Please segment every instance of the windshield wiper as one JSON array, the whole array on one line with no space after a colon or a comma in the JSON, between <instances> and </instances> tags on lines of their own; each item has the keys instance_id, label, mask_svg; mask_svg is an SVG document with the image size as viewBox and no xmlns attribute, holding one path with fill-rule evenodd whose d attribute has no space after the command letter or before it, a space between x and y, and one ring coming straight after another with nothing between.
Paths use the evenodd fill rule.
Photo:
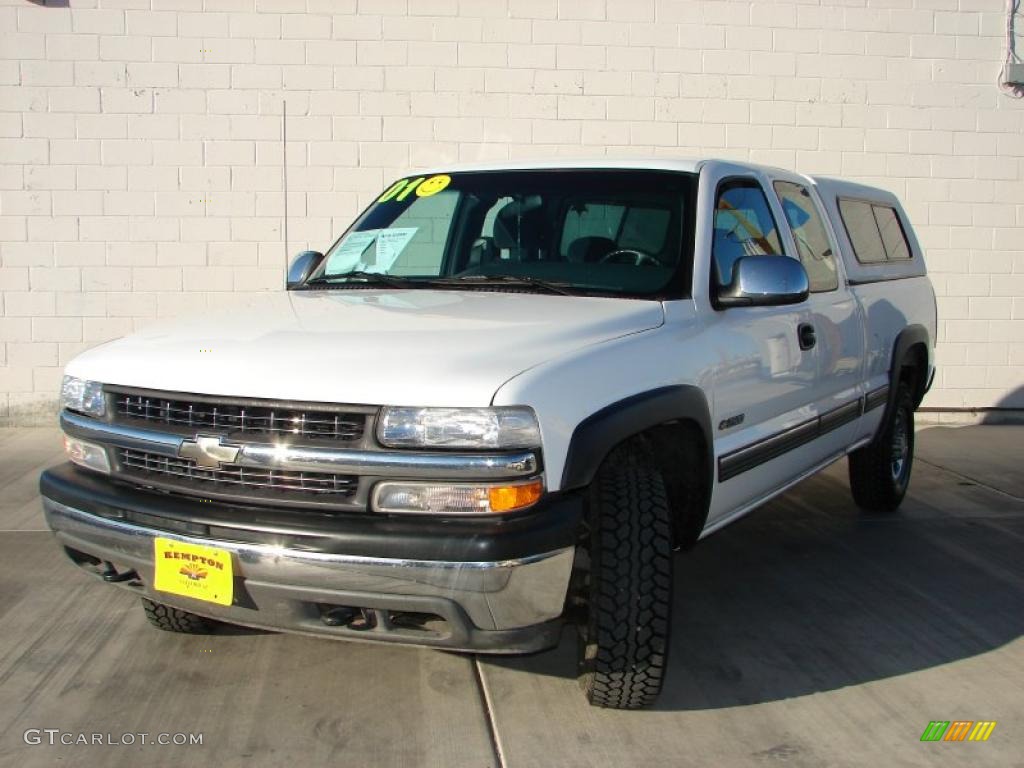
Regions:
<instances>
[{"instance_id":1,"label":"windshield wiper","mask_svg":"<svg viewBox=\"0 0 1024 768\"><path fill-rule=\"evenodd\" d=\"M444 284L494 285L525 286L540 289L551 293L563 295L576 295L566 288L568 284L552 282L531 277L499 274L497 275L467 275L440 279L432 282Z\"/></svg>"},{"instance_id":2,"label":"windshield wiper","mask_svg":"<svg viewBox=\"0 0 1024 768\"><path fill-rule=\"evenodd\" d=\"M307 281L305 285L315 285L334 284L339 282L343 284L349 280L358 281L363 284L371 284L375 283L393 287L405 288L418 284L422 285L422 281L409 278L402 276L358 270L337 275L321 276Z\"/></svg>"},{"instance_id":3,"label":"windshield wiper","mask_svg":"<svg viewBox=\"0 0 1024 768\"><path fill-rule=\"evenodd\" d=\"M576 295L571 291L566 289L563 284L546 281L531 277L508 275L469 275L454 277L426 278L413 278L402 276L358 270L342 274L318 277L307 281L306 285L344 284L350 280L357 281L361 284L379 284L398 288L421 287L471 286L488 286L503 285L529 287L560 295Z\"/></svg>"}]
</instances>

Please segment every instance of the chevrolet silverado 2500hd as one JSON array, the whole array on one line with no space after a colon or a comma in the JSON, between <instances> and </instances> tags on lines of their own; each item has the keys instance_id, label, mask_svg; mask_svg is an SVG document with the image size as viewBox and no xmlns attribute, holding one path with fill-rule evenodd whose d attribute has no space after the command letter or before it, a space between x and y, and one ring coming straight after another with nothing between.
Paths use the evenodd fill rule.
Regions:
<instances>
[{"instance_id":1,"label":"chevrolet silverado 2500hd","mask_svg":"<svg viewBox=\"0 0 1024 768\"><path fill-rule=\"evenodd\" d=\"M602 161L447 168L398 180L325 252L296 256L284 291L245 311L204 312L90 349L67 365L60 418L69 462L41 475L46 518L71 561L100 578L138 593L150 622L169 631L204 632L216 621L329 636L495 653L532 652L555 644L567 619L578 628L580 673L591 703L628 709L651 703L662 687L669 646L674 550L687 548L830 463L847 456L853 498L865 510L892 512L906 494L913 457L913 417L932 379L937 309L919 245L901 204L888 192L856 184L725 161Z\"/></svg>"}]
</instances>

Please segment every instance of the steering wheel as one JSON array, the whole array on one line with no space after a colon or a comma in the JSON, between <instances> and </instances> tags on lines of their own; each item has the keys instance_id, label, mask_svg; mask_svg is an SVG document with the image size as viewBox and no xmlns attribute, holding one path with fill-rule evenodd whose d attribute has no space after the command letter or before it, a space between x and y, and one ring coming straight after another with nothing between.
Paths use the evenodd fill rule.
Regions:
<instances>
[{"instance_id":1,"label":"steering wheel","mask_svg":"<svg viewBox=\"0 0 1024 768\"><path fill-rule=\"evenodd\" d=\"M600 259L599 263L629 264L631 263L635 266L664 266L661 261L649 254L633 249L619 249L610 252Z\"/></svg>"}]
</instances>

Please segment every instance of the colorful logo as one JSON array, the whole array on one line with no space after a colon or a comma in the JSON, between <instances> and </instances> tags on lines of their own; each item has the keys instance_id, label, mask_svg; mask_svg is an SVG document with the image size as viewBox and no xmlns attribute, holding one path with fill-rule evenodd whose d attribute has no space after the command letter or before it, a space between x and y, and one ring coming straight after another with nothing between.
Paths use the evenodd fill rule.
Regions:
<instances>
[{"instance_id":1,"label":"colorful logo","mask_svg":"<svg viewBox=\"0 0 1024 768\"><path fill-rule=\"evenodd\" d=\"M923 742L950 741L987 741L991 735L997 722L993 721L930 721L919 740Z\"/></svg>"},{"instance_id":2,"label":"colorful logo","mask_svg":"<svg viewBox=\"0 0 1024 768\"><path fill-rule=\"evenodd\" d=\"M207 578L208 572L206 569L200 566L192 564L186 564L180 568L179 573L184 576L193 581L199 581Z\"/></svg>"}]
</instances>

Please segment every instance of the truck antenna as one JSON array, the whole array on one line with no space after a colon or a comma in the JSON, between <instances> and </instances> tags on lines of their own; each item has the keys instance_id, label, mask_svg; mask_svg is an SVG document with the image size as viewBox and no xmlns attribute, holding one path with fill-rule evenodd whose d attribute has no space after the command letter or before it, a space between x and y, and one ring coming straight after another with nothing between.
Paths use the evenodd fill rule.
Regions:
<instances>
[{"instance_id":1,"label":"truck antenna","mask_svg":"<svg viewBox=\"0 0 1024 768\"><path fill-rule=\"evenodd\" d=\"M286 100L282 100L282 175L283 197L283 237L285 269L286 281L289 262L288 223L288 194L287 171L287 113Z\"/></svg>"},{"instance_id":2,"label":"truck antenna","mask_svg":"<svg viewBox=\"0 0 1024 768\"><path fill-rule=\"evenodd\" d=\"M283 228L285 240L285 274L288 275L288 101L282 98L281 105L281 184L285 191L285 219Z\"/></svg>"}]
</instances>

